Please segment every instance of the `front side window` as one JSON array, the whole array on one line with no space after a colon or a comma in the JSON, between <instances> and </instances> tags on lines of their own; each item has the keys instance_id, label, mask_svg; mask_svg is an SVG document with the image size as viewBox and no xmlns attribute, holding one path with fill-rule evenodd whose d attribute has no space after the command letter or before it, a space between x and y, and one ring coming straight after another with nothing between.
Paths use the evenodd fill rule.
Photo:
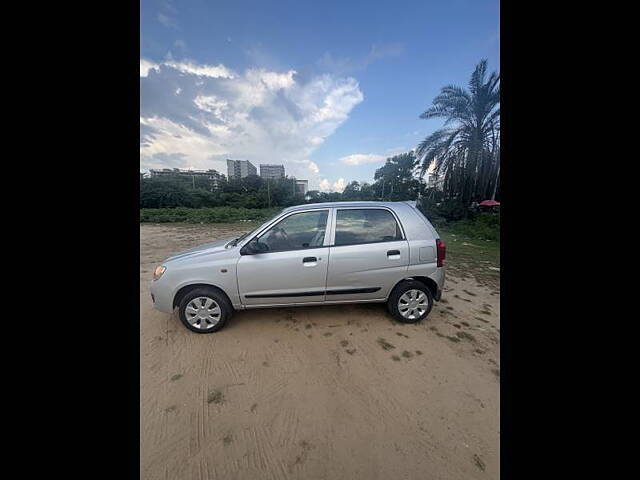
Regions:
<instances>
[{"instance_id":1,"label":"front side window","mask_svg":"<svg viewBox=\"0 0 640 480\"><path fill-rule=\"evenodd\" d=\"M264 244L268 247L268 251L282 251L321 247L324 243L328 214L328 210L305 212L291 215L278 223L262 235L258 237L260 243Z\"/></svg>"},{"instance_id":2,"label":"front side window","mask_svg":"<svg viewBox=\"0 0 640 480\"><path fill-rule=\"evenodd\" d=\"M387 210L377 209L346 209L337 211L335 241L335 246L394 241L402 239L402 235L399 227L392 213Z\"/></svg>"}]
</instances>

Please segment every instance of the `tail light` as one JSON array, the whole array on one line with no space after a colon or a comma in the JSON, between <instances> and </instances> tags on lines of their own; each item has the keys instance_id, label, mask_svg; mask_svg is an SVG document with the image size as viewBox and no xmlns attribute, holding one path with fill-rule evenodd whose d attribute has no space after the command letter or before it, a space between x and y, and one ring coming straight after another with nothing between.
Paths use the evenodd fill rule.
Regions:
<instances>
[{"instance_id":1,"label":"tail light","mask_svg":"<svg viewBox=\"0 0 640 480\"><path fill-rule=\"evenodd\" d=\"M443 267L445 263L446 251L446 244L440 239L436 239L437 261L437 267Z\"/></svg>"}]
</instances>

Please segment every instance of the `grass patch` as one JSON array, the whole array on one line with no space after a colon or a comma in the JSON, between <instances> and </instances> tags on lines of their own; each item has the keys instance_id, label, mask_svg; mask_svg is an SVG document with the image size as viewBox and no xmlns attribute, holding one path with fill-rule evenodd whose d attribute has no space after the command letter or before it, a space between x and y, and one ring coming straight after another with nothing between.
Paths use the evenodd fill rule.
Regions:
<instances>
[{"instance_id":1,"label":"grass patch","mask_svg":"<svg viewBox=\"0 0 640 480\"><path fill-rule=\"evenodd\" d=\"M469 235L469 231L458 228L453 224L444 225L436 228L447 245L447 270L456 276L465 276L472 273L481 285L488 285L495 288L499 288L500 272L490 268L500 268L500 247L499 236L488 240ZM470 292L465 293L474 296Z\"/></svg>"},{"instance_id":2,"label":"grass patch","mask_svg":"<svg viewBox=\"0 0 640 480\"><path fill-rule=\"evenodd\" d=\"M402 356L406 358L410 358L414 355L412 353L406 350L402 352Z\"/></svg>"},{"instance_id":3,"label":"grass patch","mask_svg":"<svg viewBox=\"0 0 640 480\"><path fill-rule=\"evenodd\" d=\"M184 376L181 374L176 374L172 376L170 380L172 381L176 381Z\"/></svg>"}]
</instances>

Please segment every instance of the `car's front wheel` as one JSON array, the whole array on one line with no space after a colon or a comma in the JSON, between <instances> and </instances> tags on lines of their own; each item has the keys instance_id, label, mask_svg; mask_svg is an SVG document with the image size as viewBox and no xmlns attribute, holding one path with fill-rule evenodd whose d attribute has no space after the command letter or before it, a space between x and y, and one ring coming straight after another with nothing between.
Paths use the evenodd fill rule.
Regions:
<instances>
[{"instance_id":1,"label":"car's front wheel","mask_svg":"<svg viewBox=\"0 0 640 480\"><path fill-rule=\"evenodd\" d=\"M183 324L190 330L197 333L212 333L221 330L233 312L233 308L229 303L225 296L213 288L201 287L190 291L181 300L179 306L179 317Z\"/></svg>"},{"instance_id":2,"label":"car's front wheel","mask_svg":"<svg viewBox=\"0 0 640 480\"><path fill-rule=\"evenodd\" d=\"M399 321L405 323L415 323L420 321L427 317L433 305L433 296L430 290L422 283L418 281L411 280L403 282L397 286L389 297L387 306L390 313Z\"/></svg>"}]
</instances>

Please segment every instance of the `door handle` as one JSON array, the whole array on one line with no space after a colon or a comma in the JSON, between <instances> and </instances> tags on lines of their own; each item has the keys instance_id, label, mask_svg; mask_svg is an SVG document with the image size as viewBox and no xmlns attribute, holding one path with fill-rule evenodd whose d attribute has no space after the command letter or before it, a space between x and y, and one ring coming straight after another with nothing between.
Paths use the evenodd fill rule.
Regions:
<instances>
[{"instance_id":1,"label":"door handle","mask_svg":"<svg viewBox=\"0 0 640 480\"><path fill-rule=\"evenodd\" d=\"M304 257L303 260L303 266L306 267L315 267L317 264L317 257Z\"/></svg>"},{"instance_id":2,"label":"door handle","mask_svg":"<svg viewBox=\"0 0 640 480\"><path fill-rule=\"evenodd\" d=\"M304 257L302 261L304 267L315 267L317 264L317 257Z\"/></svg>"},{"instance_id":3,"label":"door handle","mask_svg":"<svg viewBox=\"0 0 640 480\"><path fill-rule=\"evenodd\" d=\"M400 251L398 250L391 250L387 251L387 256L389 260L393 260L400 259Z\"/></svg>"}]
</instances>

